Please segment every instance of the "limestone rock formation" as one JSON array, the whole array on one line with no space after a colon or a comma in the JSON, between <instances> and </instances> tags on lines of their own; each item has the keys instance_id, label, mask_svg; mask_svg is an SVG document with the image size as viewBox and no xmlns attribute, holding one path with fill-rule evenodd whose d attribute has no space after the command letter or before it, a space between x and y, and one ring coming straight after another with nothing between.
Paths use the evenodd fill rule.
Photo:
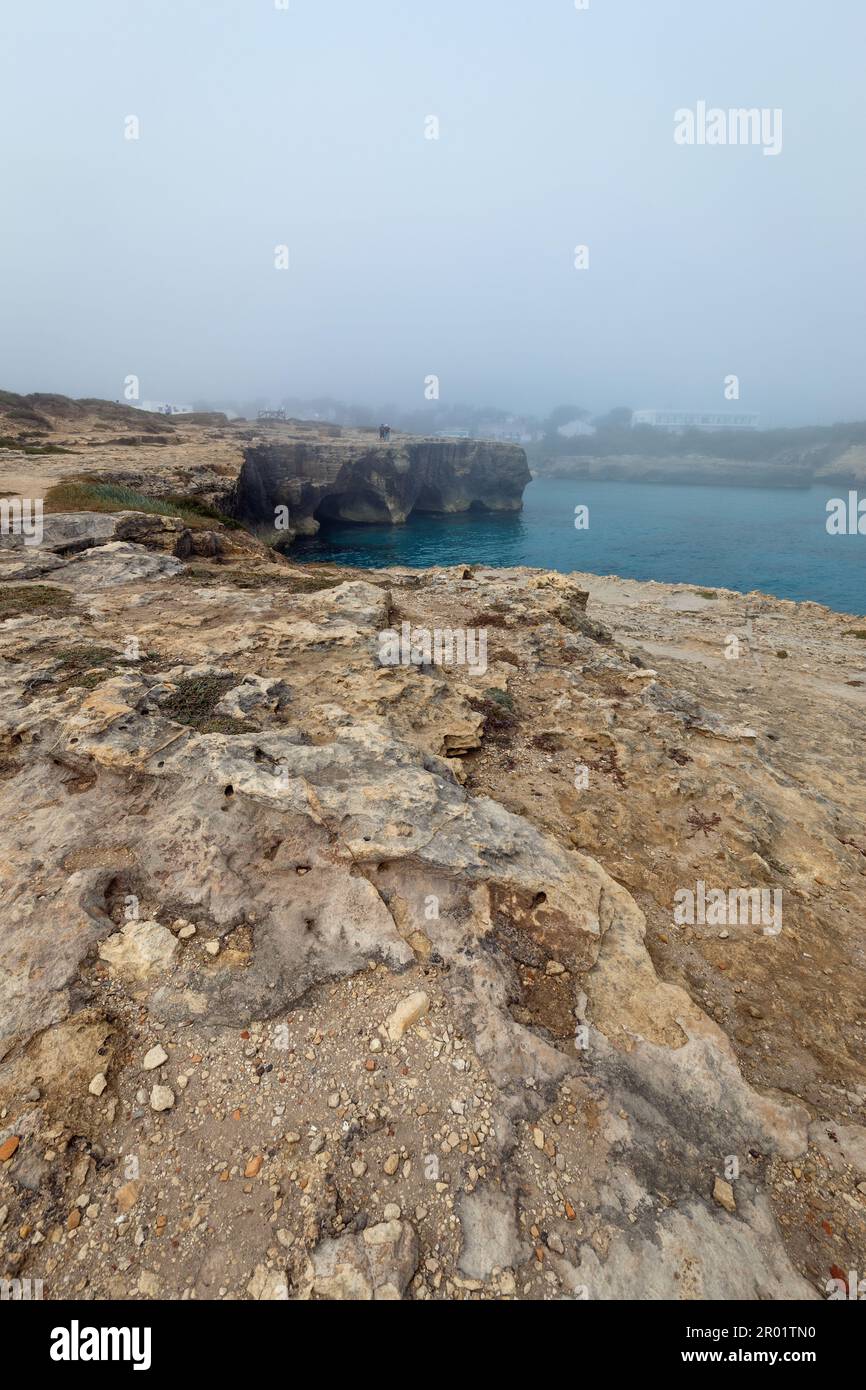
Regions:
<instances>
[{"instance_id":1,"label":"limestone rock formation","mask_svg":"<svg viewBox=\"0 0 866 1390\"><path fill-rule=\"evenodd\" d=\"M863 888L866 877L863 619L751 595L749 630L744 596L583 575L477 568L363 571L293 565L245 533L206 523L219 545L185 553L177 518L130 512L54 516L41 546L0 549L0 1276L43 1278L53 1298L808 1299L824 1296L833 1269L863 1269L866 1252ZM437 660L383 667L379 634L402 622L428 629L484 628L489 638L484 668ZM703 892L781 894L781 917L678 915L677 898ZM744 634L740 662L724 658L730 632ZM195 477L205 476L205 445L194 446Z\"/></svg>"},{"instance_id":2,"label":"limestone rock formation","mask_svg":"<svg viewBox=\"0 0 866 1390\"><path fill-rule=\"evenodd\" d=\"M518 446L471 440L416 439L404 436L388 444L350 440L302 440L252 445L244 450L244 461L229 504L233 514L248 522L273 525L276 507L288 506L290 534L315 534L322 519L360 523L403 524L412 512L457 513L476 507L491 511L520 511L523 491L530 479L525 453Z\"/></svg>"}]
</instances>

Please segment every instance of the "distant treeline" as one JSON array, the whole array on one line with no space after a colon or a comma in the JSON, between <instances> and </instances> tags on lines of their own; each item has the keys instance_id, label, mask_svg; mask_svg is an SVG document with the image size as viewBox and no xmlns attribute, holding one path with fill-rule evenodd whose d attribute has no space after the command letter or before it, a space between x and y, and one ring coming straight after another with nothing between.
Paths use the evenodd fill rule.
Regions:
<instances>
[{"instance_id":1,"label":"distant treeline","mask_svg":"<svg viewBox=\"0 0 866 1390\"><path fill-rule=\"evenodd\" d=\"M598 457L636 455L651 458L666 458L696 455L744 461L796 457L826 449L829 458L845 447L866 443L866 421L820 426L763 430L690 430L681 434L672 434L643 425L633 428L619 424L599 424L593 433L566 437L555 432L546 433L536 446L539 454L546 457Z\"/></svg>"}]
</instances>

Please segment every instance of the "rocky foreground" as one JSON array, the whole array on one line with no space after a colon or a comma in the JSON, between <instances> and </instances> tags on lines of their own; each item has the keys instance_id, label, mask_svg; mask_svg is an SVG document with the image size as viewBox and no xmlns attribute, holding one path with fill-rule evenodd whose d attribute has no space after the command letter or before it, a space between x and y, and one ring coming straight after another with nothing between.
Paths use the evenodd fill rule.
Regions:
<instances>
[{"instance_id":1,"label":"rocky foreground","mask_svg":"<svg viewBox=\"0 0 866 1390\"><path fill-rule=\"evenodd\" d=\"M865 622L813 605L582 575L484 569L353 571L293 565L240 531L128 511L47 516L43 544L0 552L2 932L0 955L0 1276L43 1281L46 1298L768 1299L824 1297L866 1270L866 952L863 942ZM486 632L486 666L381 664L381 633ZM677 896L696 887L782 891L780 922L680 920Z\"/></svg>"}]
</instances>

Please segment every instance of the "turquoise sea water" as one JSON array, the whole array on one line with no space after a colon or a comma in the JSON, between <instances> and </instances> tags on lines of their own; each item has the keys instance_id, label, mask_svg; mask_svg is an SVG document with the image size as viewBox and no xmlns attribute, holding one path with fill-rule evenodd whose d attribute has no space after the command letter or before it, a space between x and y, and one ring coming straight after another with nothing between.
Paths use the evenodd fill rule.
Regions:
<instances>
[{"instance_id":1,"label":"turquoise sea water","mask_svg":"<svg viewBox=\"0 0 866 1390\"><path fill-rule=\"evenodd\" d=\"M325 526L317 537L295 543L291 553L299 559L328 561L365 567L450 565L459 563L550 568L564 572L579 570L632 578L747 591L755 589L784 598L816 601L855 615L866 612L866 536L829 536L826 530L826 503L832 497L848 495L843 485L805 489L744 488L536 479L525 490L523 512L506 516L476 512L454 517L416 517L402 527ZM578 504L589 507L589 529L575 530L573 512Z\"/></svg>"}]
</instances>

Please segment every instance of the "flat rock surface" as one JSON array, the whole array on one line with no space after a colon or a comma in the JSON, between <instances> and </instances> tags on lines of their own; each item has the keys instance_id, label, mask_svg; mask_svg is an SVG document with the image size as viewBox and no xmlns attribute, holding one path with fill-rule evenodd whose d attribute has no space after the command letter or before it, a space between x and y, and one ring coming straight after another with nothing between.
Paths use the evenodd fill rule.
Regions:
<instances>
[{"instance_id":1,"label":"flat rock surface","mask_svg":"<svg viewBox=\"0 0 866 1390\"><path fill-rule=\"evenodd\" d=\"M294 565L240 538L223 558L169 554L172 528L132 527L137 541L85 521L52 537L94 542L35 579L4 580L0 631L0 906L0 1209L0 1274L44 1279L46 1297L318 1299L822 1298L833 1268L866 1267L864 879L864 619L766 598L527 570L348 571ZM380 664L380 634L409 627L486 632L485 666ZM719 891L726 916L676 908Z\"/></svg>"}]
</instances>

